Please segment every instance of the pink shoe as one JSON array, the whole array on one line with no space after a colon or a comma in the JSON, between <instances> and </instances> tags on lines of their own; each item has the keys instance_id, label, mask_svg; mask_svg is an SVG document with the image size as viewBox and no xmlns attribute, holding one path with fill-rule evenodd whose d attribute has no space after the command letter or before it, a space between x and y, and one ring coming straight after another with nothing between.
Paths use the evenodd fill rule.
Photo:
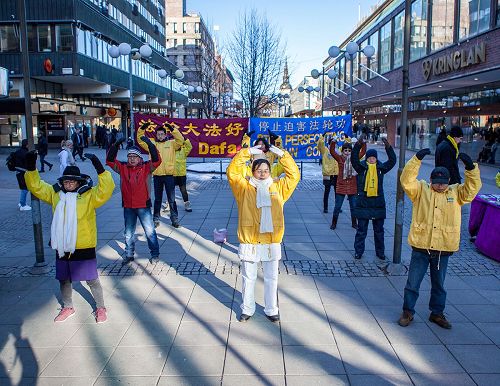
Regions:
<instances>
[{"instance_id":1,"label":"pink shoe","mask_svg":"<svg viewBox=\"0 0 500 386\"><path fill-rule=\"evenodd\" d=\"M100 307L101 308L97 308L95 314L95 318L97 323L103 323L107 321L106 308Z\"/></svg>"},{"instance_id":2,"label":"pink shoe","mask_svg":"<svg viewBox=\"0 0 500 386\"><path fill-rule=\"evenodd\" d=\"M63 307L60 311L59 313L54 320L54 322L63 322L67 320L68 318L72 317L75 313L75 312L74 308L67 307Z\"/></svg>"}]
</instances>

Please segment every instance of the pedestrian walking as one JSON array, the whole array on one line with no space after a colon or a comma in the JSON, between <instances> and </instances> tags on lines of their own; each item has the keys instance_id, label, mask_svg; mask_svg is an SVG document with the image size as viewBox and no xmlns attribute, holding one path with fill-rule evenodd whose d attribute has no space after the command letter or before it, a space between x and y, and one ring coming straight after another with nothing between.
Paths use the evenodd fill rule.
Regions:
<instances>
[{"instance_id":1,"label":"pedestrian walking","mask_svg":"<svg viewBox=\"0 0 500 386\"><path fill-rule=\"evenodd\" d=\"M357 221L354 215L353 202L354 197L357 191L356 180L357 182L357 172L353 167L351 161L352 147L351 143L344 142L341 148L341 156L336 151L336 141L332 141L330 144L330 153L337 162L338 164L339 172L336 185L335 196L335 205L330 229L336 229L338 218L346 195L347 196L349 203L351 215L351 223L353 228L357 230ZM362 158L366 151L366 143L363 143L358 157Z\"/></svg>"},{"instance_id":2,"label":"pedestrian walking","mask_svg":"<svg viewBox=\"0 0 500 386\"><path fill-rule=\"evenodd\" d=\"M58 154L59 159L60 163L59 168L60 171L59 176L61 177L63 174L66 167L71 166L75 166L76 164L75 160L72 154L73 142L70 140L63 141L61 143L61 150Z\"/></svg>"},{"instance_id":3,"label":"pedestrian walking","mask_svg":"<svg viewBox=\"0 0 500 386\"><path fill-rule=\"evenodd\" d=\"M112 145L107 155L106 164L119 174L121 179L122 206L124 211L126 256L123 260L122 264L124 265L134 260L135 246L135 231L138 218L144 230L150 252L150 262L155 264L159 259L159 244L153 221L151 209L150 189L152 172L162 163L155 145L144 135L141 139L148 147L151 161L144 161L143 156L140 149L134 146L128 149L127 154L127 162L121 162L116 160L119 148L124 139L124 137Z\"/></svg>"},{"instance_id":4,"label":"pedestrian walking","mask_svg":"<svg viewBox=\"0 0 500 386\"><path fill-rule=\"evenodd\" d=\"M334 191L334 200L335 198L335 192L339 169L338 163L335 159L330 153L329 148L329 143L325 143L326 137L326 133L321 136L317 142L318 149L321 155L322 168L323 182L324 187L323 204L323 212L328 214L328 208L329 196L332 186Z\"/></svg>"},{"instance_id":5,"label":"pedestrian walking","mask_svg":"<svg viewBox=\"0 0 500 386\"><path fill-rule=\"evenodd\" d=\"M77 155L80 157L81 161L85 161L85 157L83 155L84 143L83 136L80 129L76 127L76 129L72 136L73 148L72 154L76 161L76 159L75 155Z\"/></svg>"},{"instance_id":6,"label":"pedestrian walking","mask_svg":"<svg viewBox=\"0 0 500 386\"><path fill-rule=\"evenodd\" d=\"M49 167L49 171L52 170L53 164L52 164L47 161L45 161L45 157L47 156L48 152L48 143L46 138L45 137L45 132L41 131L37 134L38 139L38 143L36 148L40 157L40 164L41 166L40 171L41 173L45 172L44 166L46 165Z\"/></svg>"},{"instance_id":7,"label":"pedestrian walking","mask_svg":"<svg viewBox=\"0 0 500 386\"><path fill-rule=\"evenodd\" d=\"M435 153L435 167L441 166L447 168L450 174L450 184L461 184L461 178L458 167L459 145L463 139L463 130L458 126L453 126L450 131L450 133L437 147Z\"/></svg>"},{"instance_id":8,"label":"pedestrian walking","mask_svg":"<svg viewBox=\"0 0 500 386\"><path fill-rule=\"evenodd\" d=\"M372 221L375 243L376 256L381 260L385 260L384 225L384 221L386 217L386 206L383 185L384 175L388 173L396 164L396 153L385 137L382 140L384 144L388 159L385 163L378 160L378 152L374 149L370 149L366 151L365 161L360 161L359 155L364 141L362 137L354 146L351 159L352 165L358 174L357 179L357 194L354 200L354 215L357 219L358 225L354 243L355 255L355 259L361 259L365 249L365 242L367 235L369 222Z\"/></svg>"},{"instance_id":9,"label":"pedestrian walking","mask_svg":"<svg viewBox=\"0 0 500 386\"><path fill-rule=\"evenodd\" d=\"M264 158L259 158L252 163L252 175L249 179L245 178L246 163L250 160L251 156L263 156L264 146L260 145L250 148L243 148L234 157L227 169L227 177L238 206L238 236L239 242L238 255L242 263L242 298L240 322L245 322L255 313L255 301L254 290L257 277L258 263L262 262L264 274L264 312L270 321L279 322L279 310L277 304L278 266L281 255L281 243L284 232L284 220L283 207L285 202L290 198L300 179L299 169L289 153L271 145L269 150L279 158L279 162L285 171L285 177L275 181L271 176L271 166L268 160Z\"/></svg>"},{"instance_id":10,"label":"pedestrian walking","mask_svg":"<svg viewBox=\"0 0 500 386\"><path fill-rule=\"evenodd\" d=\"M26 161L26 156L29 151L28 146L28 140L24 138L21 142L21 147L12 154L14 169L16 172L16 177L20 191L20 196L19 200L18 207L20 211L28 211L32 209L31 206L27 205L27 199L28 189L26 185L25 178L25 173L27 168Z\"/></svg>"},{"instance_id":11,"label":"pedestrian walking","mask_svg":"<svg viewBox=\"0 0 500 386\"><path fill-rule=\"evenodd\" d=\"M89 128L90 127L85 124L84 123L82 129L83 147L88 148L89 144L88 139L90 135Z\"/></svg>"},{"instance_id":12,"label":"pedestrian walking","mask_svg":"<svg viewBox=\"0 0 500 386\"><path fill-rule=\"evenodd\" d=\"M403 170L400 178L403 189L410 199L413 205L412 212L412 220L408 237L408 242L412 249L412 253L404 295L403 311L398 322L403 327L409 326L414 317L415 307L419 294L420 285L429 267L430 271L431 288L429 305L430 313L429 320L443 328L449 329L453 326L445 317L444 312L446 301L446 292L444 284L449 257L459 250L461 226L461 207L474 199L481 187L480 170L468 155L460 152L459 157L465 165L465 184L450 184L450 174L447 168L437 167L432 171L429 183L424 180L417 181L417 177L423 158L431 152L428 148L419 151L408 162Z\"/></svg>"},{"instance_id":13,"label":"pedestrian walking","mask_svg":"<svg viewBox=\"0 0 500 386\"><path fill-rule=\"evenodd\" d=\"M191 204L189 200L187 189L187 171L186 160L188 156L192 149L192 145L189 139L186 139L181 146L175 153L175 159L174 180L175 186L179 187L184 203L184 207L186 212L192 212L192 208Z\"/></svg>"},{"instance_id":14,"label":"pedestrian walking","mask_svg":"<svg viewBox=\"0 0 500 386\"><path fill-rule=\"evenodd\" d=\"M162 202L163 190L165 189L170 209L170 218L172 226L176 228L180 227L177 206L175 200L175 184L174 180L175 160L175 153L182 145L184 138L177 128L166 123L156 129L156 138L150 140L155 144L161 159L161 164L153 171L154 195L154 208L153 215L155 227L158 227L160 223L160 211ZM147 144L140 138L145 135L145 131L141 126L137 134L140 135L138 142L139 146L146 150L148 149Z\"/></svg>"},{"instance_id":15,"label":"pedestrian walking","mask_svg":"<svg viewBox=\"0 0 500 386\"><path fill-rule=\"evenodd\" d=\"M107 318L102 289L97 272L96 247L97 242L96 209L105 204L111 197L115 186L110 172L105 170L102 164L94 154L85 154L91 161L98 175L98 183L96 187L90 187L87 182L88 176L82 175L78 166L68 166L58 180L58 184L51 185L41 180L36 168L37 152L29 152L27 156L27 171L25 176L27 187L36 197L52 206L53 216L51 227L51 246L56 252L56 279L59 280L62 297L62 308L54 320L56 322L63 322L75 314L72 301L72 282L79 281L86 281L95 300L95 318L97 323L105 322Z\"/></svg>"}]
</instances>

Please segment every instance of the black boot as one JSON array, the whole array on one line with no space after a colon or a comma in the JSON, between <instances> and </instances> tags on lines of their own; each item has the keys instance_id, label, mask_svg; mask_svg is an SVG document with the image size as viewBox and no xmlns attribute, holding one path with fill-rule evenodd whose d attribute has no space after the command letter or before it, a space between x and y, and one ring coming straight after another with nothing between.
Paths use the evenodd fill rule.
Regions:
<instances>
[{"instance_id":1,"label":"black boot","mask_svg":"<svg viewBox=\"0 0 500 386\"><path fill-rule=\"evenodd\" d=\"M332 223L330 229L335 230L337 225L338 217L339 216L333 216L332 219Z\"/></svg>"},{"instance_id":2,"label":"black boot","mask_svg":"<svg viewBox=\"0 0 500 386\"><path fill-rule=\"evenodd\" d=\"M358 229L357 220L354 216L351 216L352 226L352 228L357 229Z\"/></svg>"}]
</instances>

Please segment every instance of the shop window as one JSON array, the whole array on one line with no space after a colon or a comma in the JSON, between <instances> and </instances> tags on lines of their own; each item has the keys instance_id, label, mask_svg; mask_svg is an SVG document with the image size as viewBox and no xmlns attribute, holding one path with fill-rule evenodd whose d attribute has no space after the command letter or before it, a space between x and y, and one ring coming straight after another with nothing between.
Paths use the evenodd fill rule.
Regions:
<instances>
[{"instance_id":1,"label":"shop window","mask_svg":"<svg viewBox=\"0 0 500 386\"><path fill-rule=\"evenodd\" d=\"M403 62L404 32L404 11L400 12L394 19L394 32L393 55L393 68L397 68L402 66Z\"/></svg>"},{"instance_id":2,"label":"shop window","mask_svg":"<svg viewBox=\"0 0 500 386\"><path fill-rule=\"evenodd\" d=\"M19 40L14 30L14 25L0 25L0 52L20 52Z\"/></svg>"},{"instance_id":3,"label":"shop window","mask_svg":"<svg viewBox=\"0 0 500 386\"><path fill-rule=\"evenodd\" d=\"M431 32L431 51L439 50L453 43L454 19L454 6L455 0L434 0L432 3L432 10L431 17L432 15Z\"/></svg>"},{"instance_id":4,"label":"shop window","mask_svg":"<svg viewBox=\"0 0 500 386\"><path fill-rule=\"evenodd\" d=\"M489 29L490 13L490 0L460 0L459 14L460 18L459 39L465 39Z\"/></svg>"},{"instance_id":5,"label":"shop window","mask_svg":"<svg viewBox=\"0 0 500 386\"><path fill-rule=\"evenodd\" d=\"M51 52L52 50L52 45L51 26L49 25L38 25L37 27L38 45L38 51L41 52Z\"/></svg>"},{"instance_id":6,"label":"shop window","mask_svg":"<svg viewBox=\"0 0 500 386\"><path fill-rule=\"evenodd\" d=\"M380 72L383 73L387 72L391 70L391 20L389 22L382 26L380 30L380 44L381 48L380 59Z\"/></svg>"},{"instance_id":7,"label":"shop window","mask_svg":"<svg viewBox=\"0 0 500 386\"><path fill-rule=\"evenodd\" d=\"M71 24L66 24L62 25L55 25L56 41L56 51L61 52L71 52L73 49L73 30Z\"/></svg>"},{"instance_id":8,"label":"shop window","mask_svg":"<svg viewBox=\"0 0 500 386\"><path fill-rule=\"evenodd\" d=\"M411 11L411 37L410 60L420 59L426 55L427 47L427 35L428 13L428 0L417 0L412 4Z\"/></svg>"},{"instance_id":9,"label":"shop window","mask_svg":"<svg viewBox=\"0 0 500 386\"><path fill-rule=\"evenodd\" d=\"M369 60L370 66L369 64L370 69L376 72L378 72L379 66L378 68L379 47L379 31L377 31L371 35L369 39L369 45L373 46L375 48L375 52L374 54ZM373 75L369 77L373 77L375 75Z\"/></svg>"}]
</instances>

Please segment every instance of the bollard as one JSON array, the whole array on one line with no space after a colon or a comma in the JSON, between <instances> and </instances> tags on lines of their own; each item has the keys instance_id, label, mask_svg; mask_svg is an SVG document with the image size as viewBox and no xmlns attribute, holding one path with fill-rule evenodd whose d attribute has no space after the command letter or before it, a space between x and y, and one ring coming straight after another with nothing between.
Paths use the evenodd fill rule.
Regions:
<instances>
[{"instance_id":1,"label":"bollard","mask_svg":"<svg viewBox=\"0 0 500 386\"><path fill-rule=\"evenodd\" d=\"M36 261L33 267L29 270L29 274L38 275L47 273L50 269L47 262L45 261L44 256L43 236L42 227L41 217L40 200L32 194L31 195L32 219L35 244Z\"/></svg>"},{"instance_id":2,"label":"bollard","mask_svg":"<svg viewBox=\"0 0 500 386\"><path fill-rule=\"evenodd\" d=\"M300 180L304 179L303 178L303 161L301 161L300 164Z\"/></svg>"},{"instance_id":3,"label":"bollard","mask_svg":"<svg viewBox=\"0 0 500 386\"><path fill-rule=\"evenodd\" d=\"M220 160L220 179L222 180L223 179L222 174L222 168L223 170L222 165L222 160Z\"/></svg>"}]
</instances>

